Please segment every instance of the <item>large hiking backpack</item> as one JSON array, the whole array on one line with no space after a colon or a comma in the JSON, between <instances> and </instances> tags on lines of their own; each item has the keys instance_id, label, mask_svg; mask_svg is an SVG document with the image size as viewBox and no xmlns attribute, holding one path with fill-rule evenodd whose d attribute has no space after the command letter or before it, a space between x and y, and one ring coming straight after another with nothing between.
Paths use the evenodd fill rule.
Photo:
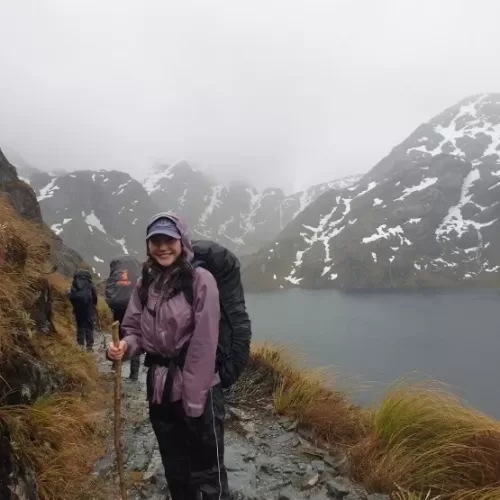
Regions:
<instances>
[{"instance_id":1,"label":"large hiking backpack","mask_svg":"<svg viewBox=\"0 0 500 500\"><path fill-rule=\"evenodd\" d=\"M69 298L73 306L82 309L90 307L92 303L92 276L88 270L78 270L74 275L72 284L69 295Z\"/></svg>"},{"instance_id":2,"label":"large hiking backpack","mask_svg":"<svg viewBox=\"0 0 500 500\"><path fill-rule=\"evenodd\" d=\"M194 254L192 264L194 268L202 267L209 271L215 278L218 286L221 312L219 328L219 336L215 369L219 372L222 388L229 388L235 383L243 371L249 360L251 333L251 323L246 308L243 287L241 282L240 263L237 257L230 250L215 242L208 240L196 240L192 242ZM194 288L192 283L184 282L182 290L186 299L192 306L194 302ZM185 357L185 350L180 357Z\"/></svg>"},{"instance_id":3,"label":"large hiking backpack","mask_svg":"<svg viewBox=\"0 0 500 500\"><path fill-rule=\"evenodd\" d=\"M131 296L137 282L141 275L141 265L135 257L128 255L124 255L111 261L110 266L110 274L106 281L105 288L105 298L108 305L112 310L126 310Z\"/></svg>"}]
</instances>

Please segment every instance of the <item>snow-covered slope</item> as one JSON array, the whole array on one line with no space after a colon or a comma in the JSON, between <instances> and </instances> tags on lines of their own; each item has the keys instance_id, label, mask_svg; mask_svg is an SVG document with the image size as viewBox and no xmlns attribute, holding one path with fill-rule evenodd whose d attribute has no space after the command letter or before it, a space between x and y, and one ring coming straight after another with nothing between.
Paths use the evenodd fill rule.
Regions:
<instances>
[{"instance_id":1,"label":"snow-covered slope","mask_svg":"<svg viewBox=\"0 0 500 500\"><path fill-rule=\"evenodd\" d=\"M20 174L35 190L44 218L55 233L70 246L77 249L99 274L105 276L109 268L109 262L120 253L129 253L144 258L144 233L147 222L151 216L160 211L171 210L180 214L189 221L193 228L194 237L215 239L241 254L250 254L262 244L271 241L290 220L311 201L330 188L337 186L347 186L359 178L354 177L315 186L306 191L287 197L278 189L270 189L260 192L245 184L233 183L226 186L217 185L204 173L194 169L185 161L169 167L157 167L142 185L123 172L115 171L80 171L58 175L40 171L30 166L19 167Z\"/></svg>"},{"instance_id":2,"label":"snow-covered slope","mask_svg":"<svg viewBox=\"0 0 500 500\"><path fill-rule=\"evenodd\" d=\"M360 176L354 176L314 186L305 191L286 196L281 189L274 188L258 191L250 185L240 182L232 182L226 185L218 184L207 175L193 168L186 162L181 162L174 165L160 165L153 169L143 183L155 203L164 210L172 210L181 213L192 227L195 237L215 239L240 254L248 254L254 252L271 240L302 210L324 192L330 189L346 187L359 180Z\"/></svg>"},{"instance_id":3,"label":"snow-covered slope","mask_svg":"<svg viewBox=\"0 0 500 500\"><path fill-rule=\"evenodd\" d=\"M270 289L294 286L349 288L380 287L482 285L499 283L500 261L500 94L484 94L467 98L422 125L357 183L345 189L326 192L297 216L275 241L265 246L246 269L245 281L249 289Z\"/></svg>"},{"instance_id":4,"label":"snow-covered slope","mask_svg":"<svg viewBox=\"0 0 500 500\"><path fill-rule=\"evenodd\" d=\"M115 171L80 171L58 176L34 170L26 171L21 170L21 174L36 192L44 219L51 229L69 245L77 249L98 274L106 276L109 270L109 262L119 254L133 254L142 259L145 255L144 234L146 223L153 214L159 211L141 184L123 172Z\"/></svg>"}]
</instances>

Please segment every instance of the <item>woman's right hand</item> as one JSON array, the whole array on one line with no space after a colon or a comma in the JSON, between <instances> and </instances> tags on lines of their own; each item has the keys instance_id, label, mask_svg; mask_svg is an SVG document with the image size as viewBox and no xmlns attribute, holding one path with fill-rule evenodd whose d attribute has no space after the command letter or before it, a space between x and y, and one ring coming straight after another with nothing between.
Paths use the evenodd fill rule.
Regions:
<instances>
[{"instance_id":1,"label":"woman's right hand","mask_svg":"<svg viewBox=\"0 0 500 500\"><path fill-rule=\"evenodd\" d=\"M114 347L114 343L110 343L108 347L107 354L108 352L108 357L113 360L121 360L125 354L125 351L126 353L128 347L127 343L123 340L121 340L118 347Z\"/></svg>"}]
</instances>

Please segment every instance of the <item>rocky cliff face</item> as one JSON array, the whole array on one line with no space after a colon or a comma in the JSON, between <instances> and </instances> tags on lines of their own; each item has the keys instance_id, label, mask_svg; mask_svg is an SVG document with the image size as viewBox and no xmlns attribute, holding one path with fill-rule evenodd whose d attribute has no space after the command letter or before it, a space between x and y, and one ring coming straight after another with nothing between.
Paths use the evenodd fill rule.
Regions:
<instances>
[{"instance_id":1,"label":"rocky cliff face","mask_svg":"<svg viewBox=\"0 0 500 500\"><path fill-rule=\"evenodd\" d=\"M42 222L42 218L40 209L33 191L28 185L19 179L15 167L11 165L0 149L0 190L5 198L6 197L13 206L22 217L38 222Z\"/></svg>"},{"instance_id":2,"label":"rocky cliff face","mask_svg":"<svg viewBox=\"0 0 500 500\"><path fill-rule=\"evenodd\" d=\"M59 238L43 224L35 194L29 186L18 179L16 172L0 151L0 494L2 500L37 500L41 498L76 498L71 492L80 487L82 480L70 477L69 470L77 462L82 469L86 460L93 461L93 417L81 410L87 410L86 394L93 388L98 375L93 358L76 348L72 309L66 296L68 281L60 274L54 273L54 267L70 276L77 268L86 266L77 253L65 247Z\"/></svg>"},{"instance_id":3,"label":"rocky cliff face","mask_svg":"<svg viewBox=\"0 0 500 500\"><path fill-rule=\"evenodd\" d=\"M46 227L42 218L41 210L34 190L25 182L19 179L16 168L10 164L3 152L0 149L0 196L4 198L8 201L21 217L40 225L40 229L51 248L50 259L54 267L63 274L71 277L77 269L82 266L86 267L80 255L73 250L65 246L60 238Z\"/></svg>"},{"instance_id":4,"label":"rocky cliff face","mask_svg":"<svg viewBox=\"0 0 500 500\"><path fill-rule=\"evenodd\" d=\"M465 99L418 128L356 184L346 189L326 192L310 205L271 243L261 250L246 269L245 280L249 289L277 289L297 286L309 288L372 288L434 286L474 286L499 284L500 263L500 94L485 94Z\"/></svg>"},{"instance_id":5,"label":"rocky cliff face","mask_svg":"<svg viewBox=\"0 0 500 500\"><path fill-rule=\"evenodd\" d=\"M40 396L52 390L58 378L51 373L50 367L36 361L36 351L26 333L27 329L32 329L44 335L53 331L52 316L52 302L48 282L39 274L32 274L28 269L32 266L42 268L49 252L49 245L39 241L29 246L30 237L40 236L36 232L39 226L23 221L3 195L0 199L0 337L2 341L0 347L0 463L0 499L38 499L38 490L33 471L15 457L11 442L11 430L4 419L4 409L10 405L30 404ZM3 164L0 168L0 174L4 183L18 182L14 170L8 165Z\"/></svg>"}]
</instances>

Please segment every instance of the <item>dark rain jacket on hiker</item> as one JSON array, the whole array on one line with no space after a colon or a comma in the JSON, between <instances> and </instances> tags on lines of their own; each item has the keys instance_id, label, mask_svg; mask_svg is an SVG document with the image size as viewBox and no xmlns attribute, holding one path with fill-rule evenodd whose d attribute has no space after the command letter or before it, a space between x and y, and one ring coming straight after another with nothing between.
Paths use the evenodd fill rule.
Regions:
<instances>
[{"instance_id":1,"label":"dark rain jacket on hiker","mask_svg":"<svg viewBox=\"0 0 500 500\"><path fill-rule=\"evenodd\" d=\"M130 255L122 255L113 259L110 263L110 274L106 280L104 292L106 302L113 314L113 321L119 321L119 338L122 339L124 335L122 324L131 296L140 277L142 267L137 258ZM130 378L137 379L140 366L140 355L131 356L130 363Z\"/></svg>"},{"instance_id":2,"label":"dark rain jacket on hiker","mask_svg":"<svg viewBox=\"0 0 500 500\"><path fill-rule=\"evenodd\" d=\"M130 255L123 255L113 259L110 263L110 273L106 281L104 293L106 302L111 310L125 311L127 307L133 291L137 282L141 275L141 265L137 259Z\"/></svg>"},{"instance_id":3,"label":"dark rain jacket on hiker","mask_svg":"<svg viewBox=\"0 0 500 500\"><path fill-rule=\"evenodd\" d=\"M75 273L69 294L69 298L72 304L76 322L77 330L77 343L82 346L86 346L88 351L92 351L94 343L94 328L95 310L97 303L97 293L95 287L92 282L92 276L88 270L80 270Z\"/></svg>"},{"instance_id":4,"label":"dark rain jacket on hiker","mask_svg":"<svg viewBox=\"0 0 500 500\"><path fill-rule=\"evenodd\" d=\"M95 308L97 304L97 294L96 289L92 281L92 276L88 270L78 270L74 276L72 286L69 292L69 297L72 304L76 322L78 328L85 329L93 329L93 323L95 312ZM88 291L89 299L86 303L75 299L75 291L84 288Z\"/></svg>"},{"instance_id":5,"label":"dark rain jacket on hiker","mask_svg":"<svg viewBox=\"0 0 500 500\"><path fill-rule=\"evenodd\" d=\"M106 303L113 313L113 321L119 321L120 325L120 340L124 335L122 324L130 299L137 283L141 275L141 265L137 259L130 255L123 255L113 259L110 263L110 274L106 280L104 292Z\"/></svg>"},{"instance_id":6,"label":"dark rain jacket on hiker","mask_svg":"<svg viewBox=\"0 0 500 500\"><path fill-rule=\"evenodd\" d=\"M194 305L190 306L183 294L176 295L168 300L163 300L162 293L155 290L154 284L150 286L147 306L143 310L137 288L133 293L122 325L125 332L124 338L128 346L127 356L131 356L142 351L163 356L171 356L179 352L185 343L190 342L183 369L177 369L174 377L170 400L173 402L181 400L187 416L198 417L203 413L208 390L220 382L219 375L214 371L218 343L220 314L219 295L215 278L204 268L196 268L194 272ZM161 366L154 366L154 374L152 382L152 403L158 404L162 402L168 368ZM188 260L192 260L193 254L189 232L177 217L168 215L174 220L181 235L183 250ZM147 309L157 312L155 318Z\"/></svg>"}]
</instances>

